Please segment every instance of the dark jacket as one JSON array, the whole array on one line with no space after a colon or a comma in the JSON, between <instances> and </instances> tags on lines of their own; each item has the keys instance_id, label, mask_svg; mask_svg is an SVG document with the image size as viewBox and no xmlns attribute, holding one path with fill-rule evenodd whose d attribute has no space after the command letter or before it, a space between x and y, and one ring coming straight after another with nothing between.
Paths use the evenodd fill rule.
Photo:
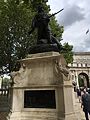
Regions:
<instances>
[{"instance_id":1,"label":"dark jacket","mask_svg":"<svg viewBox=\"0 0 90 120\"><path fill-rule=\"evenodd\" d=\"M77 89L77 95L80 96L81 96L81 90L79 89Z\"/></svg>"},{"instance_id":2,"label":"dark jacket","mask_svg":"<svg viewBox=\"0 0 90 120\"><path fill-rule=\"evenodd\" d=\"M83 111L85 112L86 111L90 111L90 94L86 93L82 95L82 99Z\"/></svg>"}]
</instances>

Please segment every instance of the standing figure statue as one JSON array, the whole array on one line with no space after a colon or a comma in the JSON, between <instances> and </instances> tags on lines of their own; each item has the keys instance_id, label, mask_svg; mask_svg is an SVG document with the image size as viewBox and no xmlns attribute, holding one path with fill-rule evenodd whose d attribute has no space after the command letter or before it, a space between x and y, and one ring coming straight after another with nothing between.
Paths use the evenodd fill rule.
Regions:
<instances>
[{"instance_id":1,"label":"standing figure statue","mask_svg":"<svg viewBox=\"0 0 90 120\"><path fill-rule=\"evenodd\" d=\"M30 48L30 53L44 52L49 51L60 51L62 49L62 45L60 43L55 37L56 36L52 35L51 31L49 26L50 18L55 15L62 11L64 9L62 9L55 13L49 16L47 13L46 14L43 8L42 4L40 4L39 6L38 4L37 11L37 12L35 16L32 21L31 30L29 32L30 35L36 28L37 30L37 46L34 46Z\"/></svg>"},{"instance_id":2,"label":"standing figure statue","mask_svg":"<svg viewBox=\"0 0 90 120\"><path fill-rule=\"evenodd\" d=\"M48 43L48 44L52 43L51 40L50 35L51 37L50 32L49 23L50 19L48 15L47 14L46 12L45 14L43 7L40 5L39 4L37 11L37 13L32 21L32 25L31 28L32 28L30 32L28 33L31 34L35 29L36 27L37 29L38 36L37 40L37 44Z\"/></svg>"}]
</instances>

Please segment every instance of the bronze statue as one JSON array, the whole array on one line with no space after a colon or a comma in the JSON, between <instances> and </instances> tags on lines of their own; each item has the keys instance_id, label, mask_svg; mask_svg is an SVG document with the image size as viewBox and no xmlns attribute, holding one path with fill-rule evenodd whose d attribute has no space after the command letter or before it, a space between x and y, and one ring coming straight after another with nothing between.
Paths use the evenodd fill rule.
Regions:
<instances>
[{"instance_id":1,"label":"bronze statue","mask_svg":"<svg viewBox=\"0 0 90 120\"><path fill-rule=\"evenodd\" d=\"M37 37L38 36L37 40L37 44L38 46L42 44L44 44L41 46L46 46L47 43L47 46L50 45L51 45L56 43L57 45L57 49L61 49L62 46L59 42L55 37L55 36L52 35L51 32L49 25L50 19L51 17L57 14L63 10L62 8L60 11L59 11L49 16L46 12L45 14L45 12L42 5L40 5L42 4L38 5L37 13L33 19L32 21L31 30L29 32L30 35L36 28L37 30L37 35L38 33ZM50 47L52 46L48 46ZM37 50L36 51L37 53Z\"/></svg>"},{"instance_id":2,"label":"bronze statue","mask_svg":"<svg viewBox=\"0 0 90 120\"><path fill-rule=\"evenodd\" d=\"M50 18L49 17L44 11L43 7L40 5L38 7L38 11L33 20L32 19L32 24L31 28L32 28L30 32L28 33L30 34L35 30L33 29L37 28L38 36L37 40L37 44L41 44L39 43L44 42L40 40L45 40L46 41L47 39L47 43L51 43L50 33L50 29L48 23L49 25Z\"/></svg>"},{"instance_id":3,"label":"bronze statue","mask_svg":"<svg viewBox=\"0 0 90 120\"><path fill-rule=\"evenodd\" d=\"M55 15L62 11L64 9L62 9L59 11L49 16L47 13L46 14L42 6L40 5L39 4L37 11L38 11L33 20L32 19L32 24L31 28L32 28L30 32L28 33L30 34L35 30L33 29L37 28L38 36L37 43L39 43L41 39L43 39L47 40L47 43L52 43L51 38L51 33L49 25L50 18Z\"/></svg>"}]
</instances>

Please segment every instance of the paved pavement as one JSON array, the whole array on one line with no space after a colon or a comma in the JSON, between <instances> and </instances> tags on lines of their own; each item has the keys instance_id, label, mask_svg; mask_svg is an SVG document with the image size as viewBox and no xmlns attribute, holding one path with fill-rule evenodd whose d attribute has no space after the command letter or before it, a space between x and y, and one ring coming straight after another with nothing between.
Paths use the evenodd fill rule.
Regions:
<instances>
[{"instance_id":1,"label":"paved pavement","mask_svg":"<svg viewBox=\"0 0 90 120\"><path fill-rule=\"evenodd\" d=\"M79 119L77 120L85 120L84 112L83 111L81 107L81 103L79 102L78 98L75 98L74 109L76 117L77 118Z\"/></svg>"},{"instance_id":2,"label":"paved pavement","mask_svg":"<svg viewBox=\"0 0 90 120\"><path fill-rule=\"evenodd\" d=\"M74 108L76 117L79 119L77 120L86 120L84 114L83 109L81 107L81 103L80 103L78 98L77 98L75 94ZM89 118L90 120L90 116L89 114Z\"/></svg>"}]
</instances>

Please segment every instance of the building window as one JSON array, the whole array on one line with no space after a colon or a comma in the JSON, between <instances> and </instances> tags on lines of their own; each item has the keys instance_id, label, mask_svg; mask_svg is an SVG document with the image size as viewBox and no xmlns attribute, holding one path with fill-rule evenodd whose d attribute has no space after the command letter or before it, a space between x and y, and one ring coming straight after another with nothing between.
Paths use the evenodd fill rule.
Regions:
<instances>
[{"instance_id":1,"label":"building window","mask_svg":"<svg viewBox=\"0 0 90 120\"><path fill-rule=\"evenodd\" d=\"M87 67L87 63L86 62L85 67Z\"/></svg>"},{"instance_id":2,"label":"building window","mask_svg":"<svg viewBox=\"0 0 90 120\"><path fill-rule=\"evenodd\" d=\"M77 62L77 68L79 66Z\"/></svg>"},{"instance_id":3,"label":"building window","mask_svg":"<svg viewBox=\"0 0 90 120\"><path fill-rule=\"evenodd\" d=\"M81 62L81 67L83 67L83 64Z\"/></svg>"}]
</instances>

